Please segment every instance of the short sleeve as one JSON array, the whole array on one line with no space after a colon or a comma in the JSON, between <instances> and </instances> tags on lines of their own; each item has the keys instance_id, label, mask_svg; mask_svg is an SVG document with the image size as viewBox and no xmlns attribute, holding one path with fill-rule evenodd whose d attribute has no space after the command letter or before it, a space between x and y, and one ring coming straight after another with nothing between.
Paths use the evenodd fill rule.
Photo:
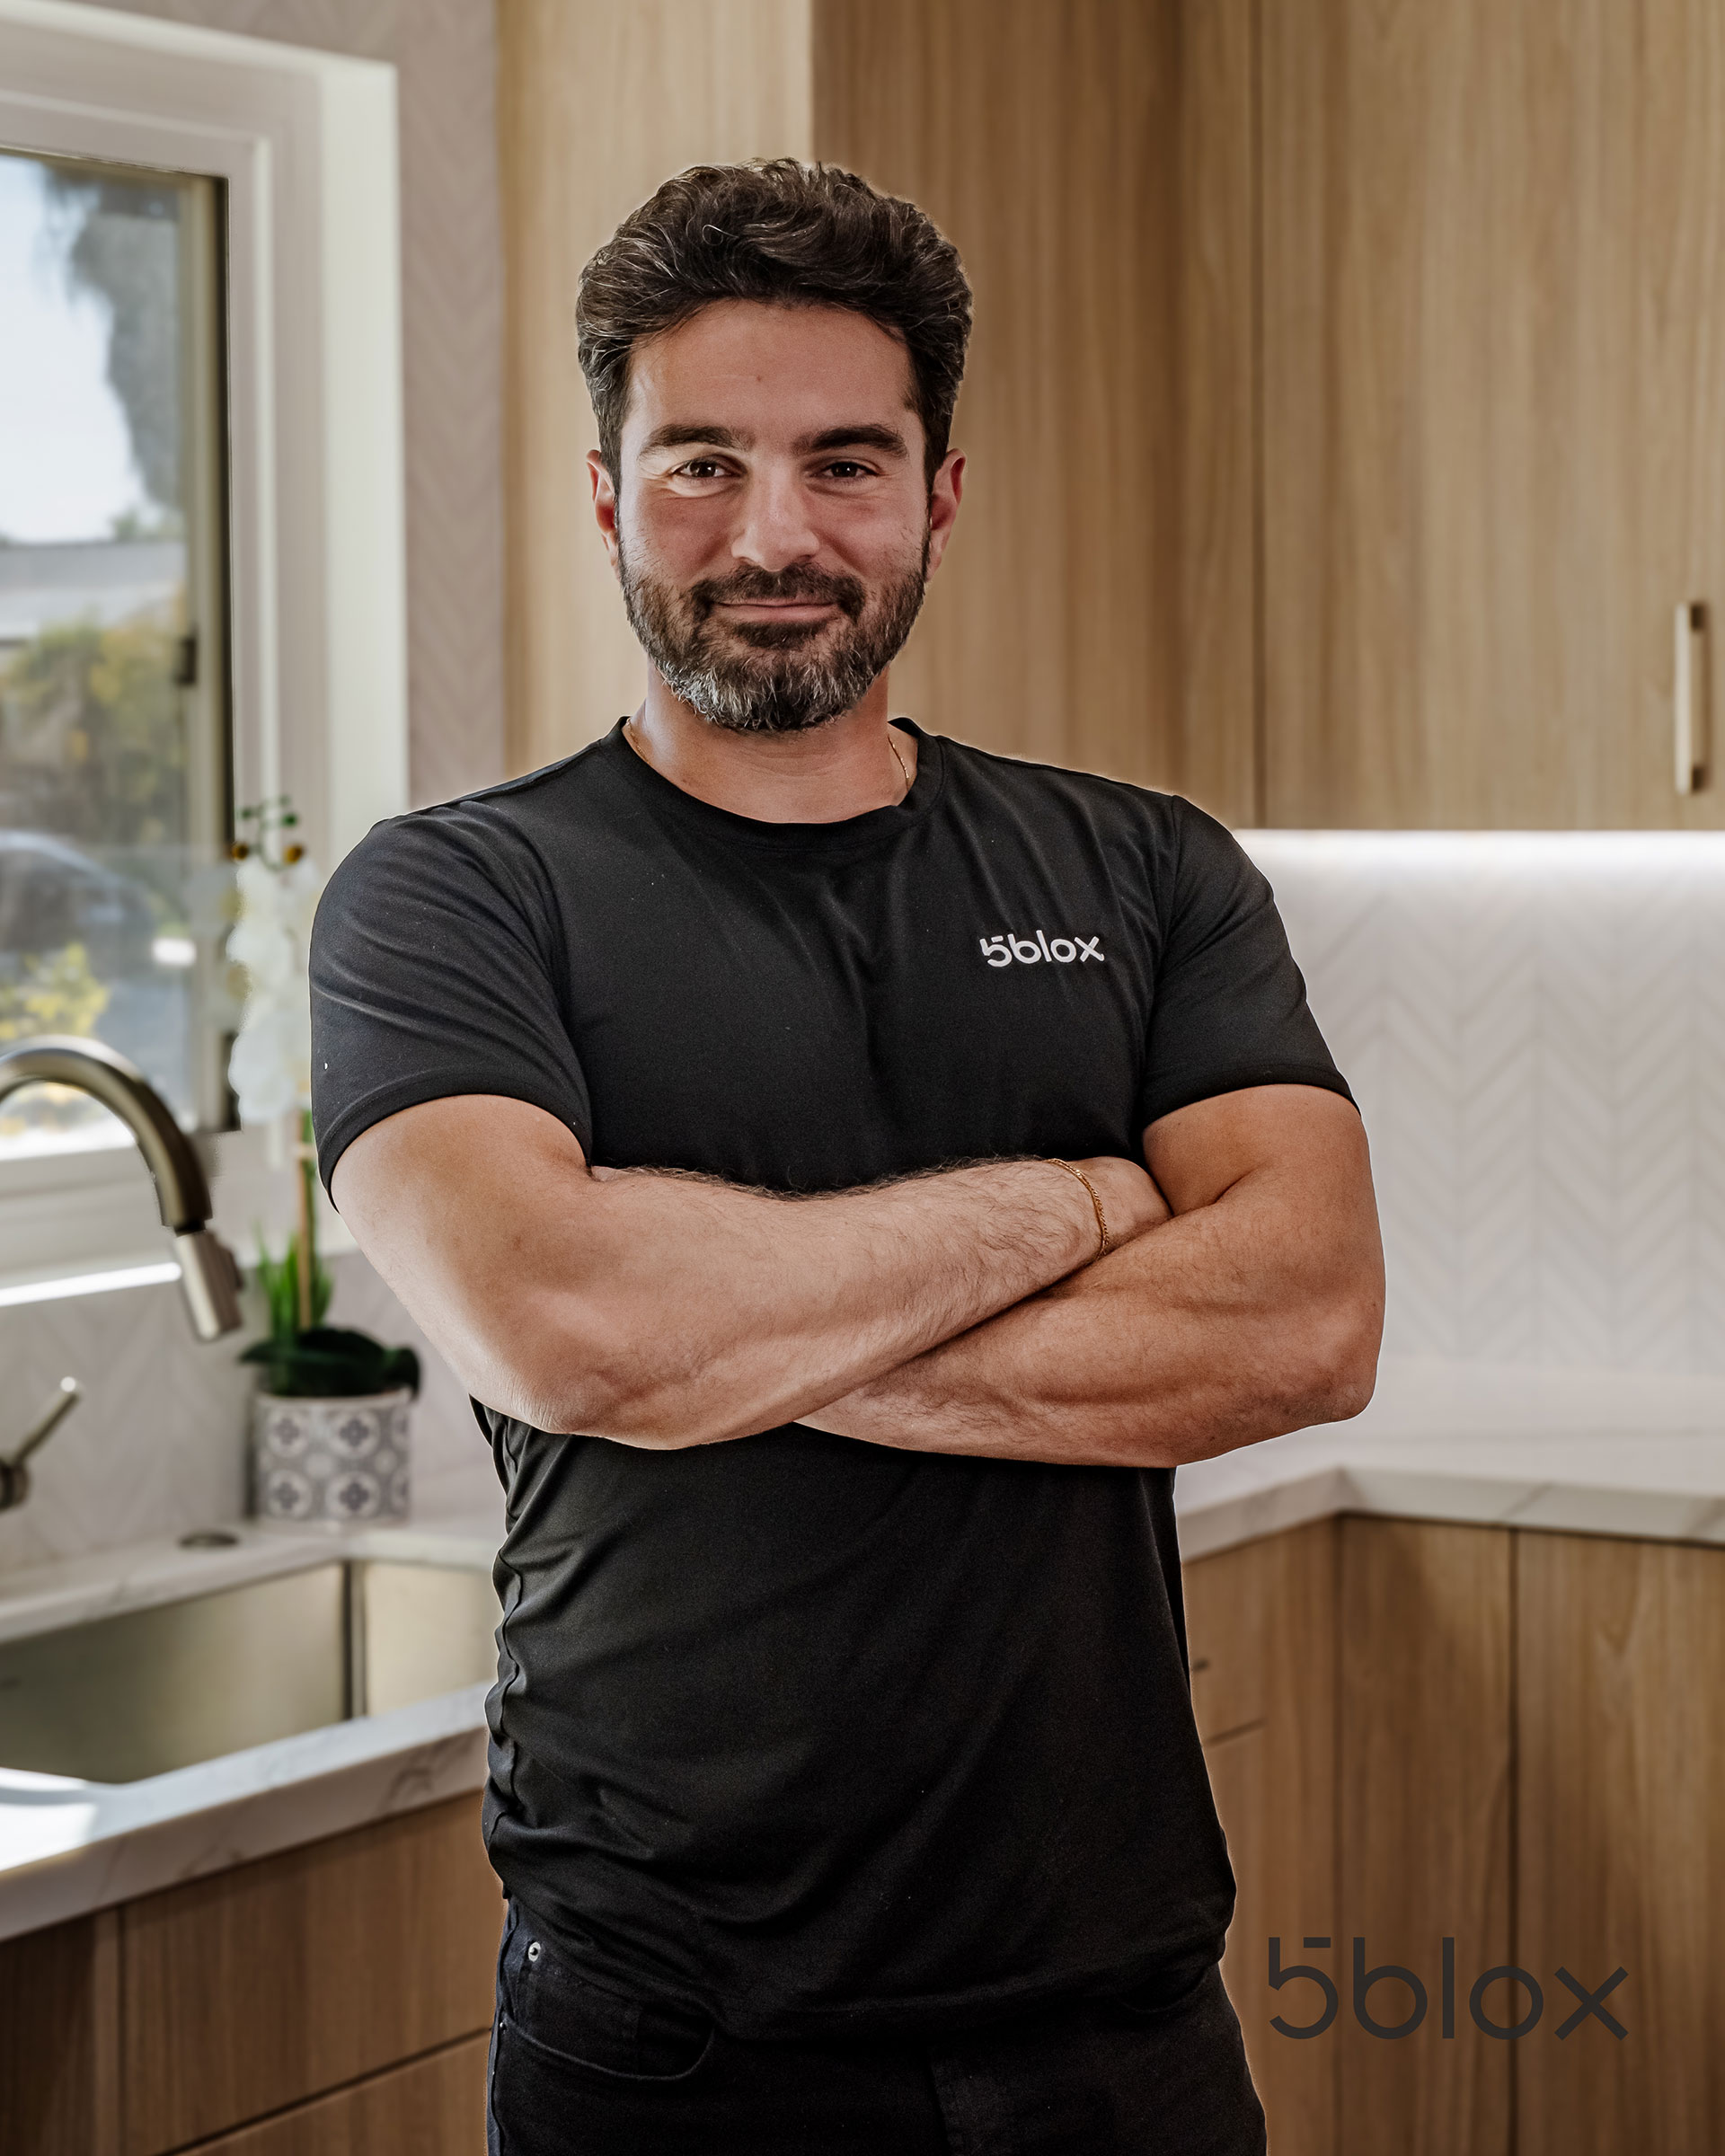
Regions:
<instances>
[{"instance_id":1,"label":"short sleeve","mask_svg":"<svg viewBox=\"0 0 1725 2156\"><path fill-rule=\"evenodd\" d=\"M555 915L541 888L544 872L524 841L459 806L380 824L341 864L319 904L311 945L313 1112L321 1173L326 1186L343 1151L365 1129L411 1105L463 1094L503 1094L541 1107L590 1144L590 1110L586 1083L558 1001Z\"/></svg>"},{"instance_id":2,"label":"short sleeve","mask_svg":"<svg viewBox=\"0 0 1725 2156\"><path fill-rule=\"evenodd\" d=\"M1299 1084L1321 1087L1352 1100L1307 1004L1304 979L1293 959L1269 883L1223 826L1182 800L1162 955L1154 988L1139 1127L1198 1100L1259 1085Z\"/></svg>"}]
</instances>

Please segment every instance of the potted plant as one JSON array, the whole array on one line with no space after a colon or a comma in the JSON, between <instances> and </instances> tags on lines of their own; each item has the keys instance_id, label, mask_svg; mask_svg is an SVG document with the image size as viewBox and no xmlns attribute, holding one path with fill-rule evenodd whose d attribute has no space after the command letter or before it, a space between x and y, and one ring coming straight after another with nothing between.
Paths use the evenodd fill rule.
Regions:
<instances>
[{"instance_id":1,"label":"potted plant","mask_svg":"<svg viewBox=\"0 0 1725 2156\"><path fill-rule=\"evenodd\" d=\"M316 1165L309 1104L309 1001L305 953L319 886L314 868L292 834L299 820L285 797L240 812L246 836L234 847L242 910L228 945L228 959L246 971L247 993L243 1017L229 1062L242 1124L270 1126L278 1137L290 1115L297 1139L291 1149L297 1204L296 1229L280 1258L272 1257L260 1233L257 1273L267 1299L270 1331L240 1358L261 1367L264 1381L252 1405L251 1462L253 1511L267 1520L321 1524L405 1519L410 1499L410 1404L419 1386L419 1363L411 1348L385 1347L367 1334L325 1324L332 1284L317 1250Z\"/></svg>"}]
</instances>

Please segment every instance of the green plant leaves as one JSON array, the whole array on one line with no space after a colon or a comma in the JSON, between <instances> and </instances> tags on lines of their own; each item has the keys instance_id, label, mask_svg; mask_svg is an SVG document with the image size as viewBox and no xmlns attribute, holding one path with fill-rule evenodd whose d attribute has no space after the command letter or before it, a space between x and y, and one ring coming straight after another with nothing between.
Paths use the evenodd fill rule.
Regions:
<instances>
[{"instance_id":1,"label":"green plant leaves","mask_svg":"<svg viewBox=\"0 0 1725 2156\"><path fill-rule=\"evenodd\" d=\"M320 1324L295 1337L261 1340L243 1352L239 1360L264 1366L264 1389L277 1397L339 1398L373 1395L405 1387L417 1395L420 1378L419 1358L410 1348L387 1348L365 1333Z\"/></svg>"}]
</instances>

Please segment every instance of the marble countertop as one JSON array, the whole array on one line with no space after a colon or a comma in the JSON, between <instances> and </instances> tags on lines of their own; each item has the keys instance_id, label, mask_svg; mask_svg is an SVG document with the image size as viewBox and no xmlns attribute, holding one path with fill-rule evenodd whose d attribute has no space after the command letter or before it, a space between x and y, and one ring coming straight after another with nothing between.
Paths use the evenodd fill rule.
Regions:
<instances>
[{"instance_id":1,"label":"marble countertop","mask_svg":"<svg viewBox=\"0 0 1725 2156\"><path fill-rule=\"evenodd\" d=\"M326 1531L273 1529L251 1521L230 1523L217 1532L234 1538L226 1547L190 1546L172 1540L155 1541L0 1573L0 1642L339 1561L370 1559L490 1569L501 1536L501 1504L466 1515L402 1526L337 1528Z\"/></svg>"},{"instance_id":2,"label":"marble countertop","mask_svg":"<svg viewBox=\"0 0 1725 2156\"><path fill-rule=\"evenodd\" d=\"M1725 1544L1725 1379L1501 1371L1403 1362L1385 1365L1376 1401L1357 1422L1306 1431L1179 1471L1175 1493L1182 1552L1189 1560L1340 1511ZM482 1684L380 1715L344 1722L127 1785L101 1785L0 1768L0 1940L482 1786L485 1752ZM233 1547L189 1551L164 1542L0 1574L0 1641L348 1557L489 1567L500 1529L494 1504L459 1518L319 1538L239 1526Z\"/></svg>"},{"instance_id":3,"label":"marble countertop","mask_svg":"<svg viewBox=\"0 0 1725 2156\"><path fill-rule=\"evenodd\" d=\"M1190 1560L1262 1535L1342 1512L1592 1533L1725 1543L1725 1380L1649 1374L1520 1371L1409 1360L1384 1363L1373 1404L1355 1421L1307 1430L1179 1470L1175 1498L1182 1557Z\"/></svg>"}]
</instances>

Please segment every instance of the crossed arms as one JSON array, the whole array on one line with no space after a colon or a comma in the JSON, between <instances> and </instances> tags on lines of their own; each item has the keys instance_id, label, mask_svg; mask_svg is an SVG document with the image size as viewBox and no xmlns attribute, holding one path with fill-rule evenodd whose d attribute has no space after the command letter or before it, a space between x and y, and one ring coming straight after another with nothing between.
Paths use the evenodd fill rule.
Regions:
<instances>
[{"instance_id":1,"label":"crossed arms","mask_svg":"<svg viewBox=\"0 0 1725 2156\"><path fill-rule=\"evenodd\" d=\"M1097 1260L1095 1215L1078 1180L1043 1161L994 1162L818 1198L788 1199L677 1174L590 1169L574 1135L548 1113L508 1097L461 1096L402 1110L356 1138L336 1166L332 1193L361 1247L479 1400L538 1427L661 1450L721 1441L791 1422L901 1448L1074 1463L1173 1465L1359 1410L1370 1397L1382 1322L1383 1270L1365 1137L1352 1107L1322 1089L1276 1085L1225 1095L1167 1115L1144 1133L1150 1175L1126 1160L1084 1161L1119 1247Z\"/></svg>"}]
</instances>

